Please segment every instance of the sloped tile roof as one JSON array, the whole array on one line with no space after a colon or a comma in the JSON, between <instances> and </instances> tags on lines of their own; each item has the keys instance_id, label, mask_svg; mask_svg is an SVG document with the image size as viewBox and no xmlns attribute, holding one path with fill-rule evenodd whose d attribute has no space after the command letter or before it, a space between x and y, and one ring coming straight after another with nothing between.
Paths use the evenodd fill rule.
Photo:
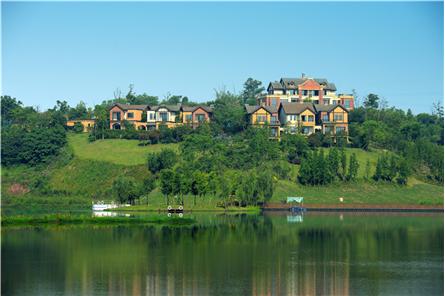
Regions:
<instances>
[{"instance_id":1,"label":"sloped tile roof","mask_svg":"<svg viewBox=\"0 0 445 296\"><path fill-rule=\"evenodd\" d=\"M193 112L200 108L204 110L209 113L213 112L213 109L211 107L203 105L199 105L195 106L182 106L182 111L189 112Z\"/></svg>"},{"instance_id":2,"label":"sloped tile roof","mask_svg":"<svg viewBox=\"0 0 445 296\"><path fill-rule=\"evenodd\" d=\"M283 102L282 101L281 106L286 114L299 114L308 109L314 113L318 112L315 109L313 104L311 103L298 103L294 102L294 103Z\"/></svg>"},{"instance_id":3,"label":"sloped tile roof","mask_svg":"<svg viewBox=\"0 0 445 296\"><path fill-rule=\"evenodd\" d=\"M343 109L347 112L348 112L348 110L344 108L344 106L336 104L325 105L321 104L314 104L315 108L317 112L330 112L337 107L341 107Z\"/></svg>"},{"instance_id":4,"label":"sloped tile roof","mask_svg":"<svg viewBox=\"0 0 445 296\"><path fill-rule=\"evenodd\" d=\"M154 111L156 111L161 108L165 108L170 111L172 112L176 112L180 111L181 105L179 104L177 105L165 105L151 106L150 109Z\"/></svg>"},{"instance_id":5,"label":"sloped tile roof","mask_svg":"<svg viewBox=\"0 0 445 296\"><path fill-rule=\"evenodd\" d=\"M134 105L126 104L116 103L112 105L111 108L115 106L117 106L123 110L143 110L147 109L148 105Z\"/></svg>"},{"instance_id":6,"label":"sloped tile roof","mask_svg":"<svg viewBox=\"0 0 445 296\"><path fill-rule=\"evenodd\" d=\"M254 106L249 105L245 105L246 112L249 114L251 114L255 112L261 108L263 108L270 113L276 113L278 112L278 108L273 106L262 106L258 105Z\"/></svg>"}]
</instances>

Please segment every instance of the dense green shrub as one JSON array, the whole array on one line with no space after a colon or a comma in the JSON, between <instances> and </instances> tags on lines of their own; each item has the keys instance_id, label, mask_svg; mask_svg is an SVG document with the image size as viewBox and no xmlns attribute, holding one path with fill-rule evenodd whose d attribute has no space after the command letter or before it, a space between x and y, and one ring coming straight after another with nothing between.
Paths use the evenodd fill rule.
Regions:
<instances>
[{"instance_id":1,"label":"dense green shrub","mask_svg":"<svg viewBox=\"0 0 445 296\"><path fill-rule=\"evenodd\" d=\"M310 149L307 138L305 136L296 134L283 134L280 144L281 146L281 150L287 153L287 158L290 163L298 164L301 162L301 158L305 157Z\"/></svg>"},{"instance_id":2,"label":"dense green shrub","mask_svg":"<svg viewBox=\"0 0 445 296\"><path fill-rule=\"evenodd\" d=\"M11 126L2 130L2 164L9 165L22 163L25 164L35 165L39 163L47 161L59 153L60 149L66 144L66 133L63 127L59 126L29 130L18 126Z\"/></svg>"},{"instance_id":3,"label":"dense green shrub","mask_svg":"<svg viewBox=\"0 0 445 296\"><path fill-rule=\"evenodd\" d=\"M143 130L136 130L132 124L128 123L134 128L128 128L119 130L105 129L93 129L89 136L89 141L94 141L100 139L121 139L138 140L145 144L170 143L175 143L183 141L186 136L194 132L192 128L188 126L180 126L173 128L168 128L165 126L161 125L159 129Z\"/></svg>"},{"instance_id":4,"label":"dense green shrub","mask_svg":"<svg viewBox=\"0 0 445 296\"><path fill-rule=\"evenodd\" d=\"M141 189L133 178L129 177L125 177L121 176L114 181L112 187L112 191L116 198L118 202L122 204L127 203L134 204L135 199L141 194Z\"/></svg>"},{"instance_id":5,"label":"dense green shrub","mask_svg":"<svg viewBox=\"0 0 445 296\"><path fill-rule=\"evenodd\" d=\"M77 133L79 133L83 132L83 128L84 129L82 124L79 122L75 122L74 126L73 127L73 131Z\"/></svg>"},{"instance_id":6,"label":"dense green shrub","mask_svg":"<svg viewBox=\"0 0 445 296\"><path fill-rule=\"evenodd\" d=\"M349 180L351 181L355 181L358 173L359 165L355 154L351 154L349 162L349 168L348 165L347 158L343 148L339 150L336 149L331 149L326 157L322 150L310 152L302 161L298 177L299 182L304 185L325 185L338 180L343 181Z\"/></svg>"},{"instance_id":7,"label":"dense green shrub","mask_svg":"<svg viewBox=\"0 0 445 296\"><path fill-rule=\"evenodd\" d=\"M377 162L375 173L372 178L376 181L383 181L390 182L395 181L402 185L407 185L407 180L410 174L410 169L408 163L404 158L398 157L393 154L387 153L381 156L380 156Z\"/></svg>"},{"instance_id":8,"label":"dense green shrub","mask_svg":"<svg viewBox=\"0 0 445 296\"><path fill-rule=\"evenodd\" d=\"M164 149L160 151L162 152L156 153L150 153L148 156L148 169L154 174L159 172L164 169L168 169L173 167L173 166L176 162L178 158L176 152L170 149Z\"/></svg>"}]
</instances>

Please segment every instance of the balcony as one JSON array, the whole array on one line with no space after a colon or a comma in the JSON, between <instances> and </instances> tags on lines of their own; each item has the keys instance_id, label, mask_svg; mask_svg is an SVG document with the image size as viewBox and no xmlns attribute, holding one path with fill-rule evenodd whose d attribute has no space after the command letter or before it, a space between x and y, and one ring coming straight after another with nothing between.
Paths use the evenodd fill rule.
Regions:
<instances>
[{"instance_id":1,"label":"balcony","mask_svg":"<svg viewBox=\"0 0 445 296\"><path fill-rule=\"evenodd\" d=\"M270 123L270 125L275 126L280 125L280 121L278 120L271 120Z\"/></svg>"}]
</instances>

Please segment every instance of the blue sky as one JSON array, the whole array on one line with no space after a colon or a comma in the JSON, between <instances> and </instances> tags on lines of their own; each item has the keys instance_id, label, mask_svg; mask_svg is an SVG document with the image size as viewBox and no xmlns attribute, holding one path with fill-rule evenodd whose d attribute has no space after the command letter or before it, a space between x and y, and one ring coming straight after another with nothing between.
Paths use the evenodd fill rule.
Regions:
<instances>
[{"instance_id":1,"label":"blue sky","mask_svg":"<svg viewBox=\"0 0 445 296\"><path fill-rule=\"evenodd\" d=\"M145 92L163 98L167 93L186 95L194 101L205 101L214 98L214 90L224 88L234 91L240 91L245 80L250 76L259 80L267 86L268 82L283 77L297 77L304 73L310 77L326 78L336 84L339 92L350 92L354 88L361 97L372 91L388 100L389 104L405 109L411 108L415 112L430 112L433 101L443 101L443 2L369 3L330 3L326 2L312 3L130 3L68 2L62 3L2 2L2 93L16 97L28 105L38 106L42 109L54 106L56 99L67 100L72 106L82 100L90 106L113 97L113 91L119 87L124 93L132 82L137 93Z\"/></svg>"}]
</instances>

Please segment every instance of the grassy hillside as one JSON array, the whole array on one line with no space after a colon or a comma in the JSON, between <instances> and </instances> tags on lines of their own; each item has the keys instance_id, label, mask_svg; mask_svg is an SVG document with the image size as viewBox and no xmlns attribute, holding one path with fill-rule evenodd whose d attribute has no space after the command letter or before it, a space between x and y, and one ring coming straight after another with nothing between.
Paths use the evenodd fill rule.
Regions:
<instances>
[{"instance_id":1,"label":"grassy hillside","mask_svg":"<svg viewBox=\"0 0 445 296\"><path fill-rule=\"evenodd\" d=\"M80 201L88 208L92 199L105 200L112 200L111 187L114 180L120 176L129 176L141 181L150 175L146 165L146 159L149 152L160 151L164 146L177 150L178 144L163 144L144 146L139 146L139 141L133 140L100 140L92 143L88 142L86 134L68 134L69 145L67 150L72 152L72 157L63 157L59 160L48 165L32 168L21 166L9 168L2 168L2 206L17 205L22 206L31 204L35 201L43 204L48 207L53 207L55 202L61 208L73 207L76 200ZM365 203L399 203L422 204L443 204L443 186L432 185L410 178L408 186L400 186L392 184L378 184L363 182L335 184L323 187L312 187L298 185L295 181L298 171L298 166L292 166L291 180L279 180L271 201L279 202L288 196L304 196L307 203L337 203L339 197L343 197L346 202ZM356 153L360 165L359 174L360 180L365 174L365 169L367 160L371 161L372 175L380 151L368 152L358 149L345 149L348 156L352 153ZM219 199L210 197L198 198L196 207L193 203L193 197L189 196L186 200L187 208L202 209L215 208ZM165 208L165 199L156 188L152 193L140 200L144 204L149 203L149 209ZM42 182L52 191L51 195L37 192L33 189L38 182ZM22 193L12 193L14 186L23 189ZM26 194L29 189L33 190Z\"/></svg>"},{"instance_id":2,"label":"grassy hillside","mask_svg":"<svg viewBox=\"0 0 445 296\"><path fill-rule=\"evenodd\" d=\"M132 177L141 181L150 175L146 165L137 165L129 166L102 161L84 160L75 157L70 163L65 166L57 168L52 172L49 180L50 186L56 190L66 191L73 194L87 195L95 199L111 199L111 187L114 180L120 176Z\"/></svg>"},{"instance_id":3,"label":"grassy hillside","mask_svg":"<svg viewBox=\"0 0 445 296\"><path fill-rule=\"evenodd\" d=\"M177 150L177 144L160 144L145 146L139 146L137 140L115 139L100 140L91 143L89 142L86 134L69 134L68 138L70 147L72 148L76 157L82 160L88 160L101 161L114 164L118 164L128 166L146 164L147 158L147 154L150 152L157 152L166 147Z\"/></svg>"},{"instance_id":4,"label":"grassy hillside","mask_svg":"<svg viewBox=\"0 0 445 296\"><path fill-rule=\"evenodd\" d=\"M345 151L348 161L351 154L356 154L357 159L359 163L358 177L359 179L365 177L366 168L366 164L369 159L370 165L370 176L374 175L375 168L379 155L383 154L384 152L380 150L370 151L365 151L361 149L349 148L345 148ZM292 178L293 180L298 176L299 166L295 164L292 168ZM323 148L325 151L325 156L329 152L329 148Z\"/></svg>"},{"instance_id":5,"label":"grassy hillside","mask_svg":"<svg viewBox=\"0 0 445 296\"><path fill-rule=\"evenodd\" d=\"M415 179L410 179L408 186L401 186L393 184L362 182L342 184L334 184L326 186L303 186L291 181L279 181L274 192L271 202L280 202L290 196L303 196L305 199L305 203L327 203L331 204L340 203L338 198L343 197L345 203L382 204L421 204L430 205L443 204L443 187L420 182Z\"/></svg>"}]
</instances>

